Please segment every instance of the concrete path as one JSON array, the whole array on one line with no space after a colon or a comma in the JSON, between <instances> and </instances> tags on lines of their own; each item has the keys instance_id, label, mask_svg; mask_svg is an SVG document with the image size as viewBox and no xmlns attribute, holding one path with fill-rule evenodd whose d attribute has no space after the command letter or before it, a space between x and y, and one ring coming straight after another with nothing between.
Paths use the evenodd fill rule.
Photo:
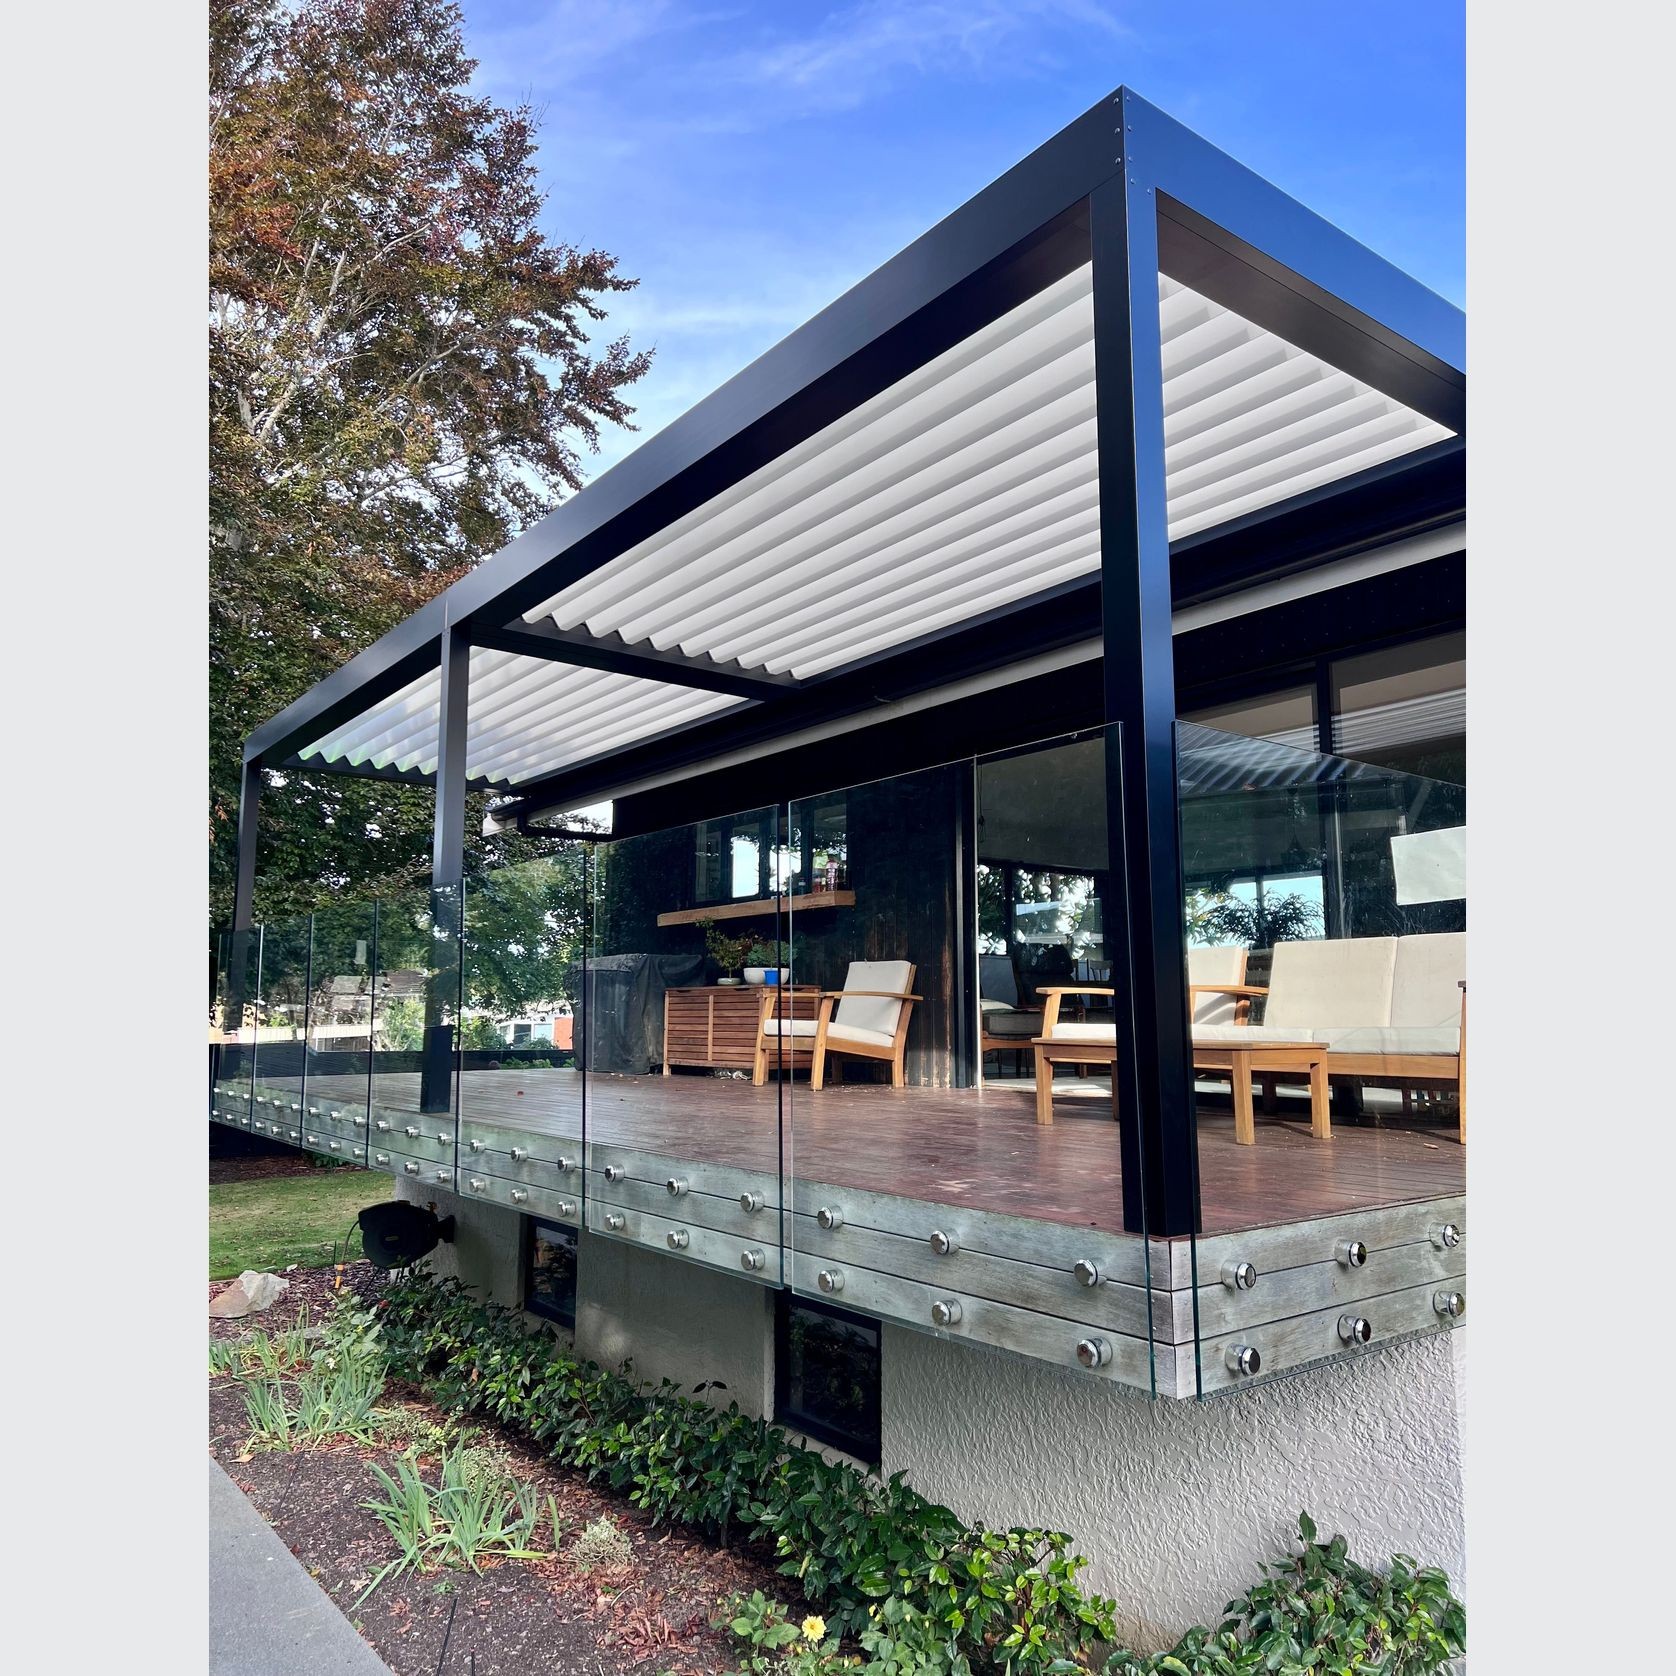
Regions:
<instances>
[{"instance_id":1,"label":"concrete path","mask_svg":"<svg viewBox=\"0 0 1676 1676\"><path fill-rule=\"evenodd\" d=\"M213 1458L209 1462L209 1676L390 1676L390 1672Z\"/></svg>"}]
</instances>

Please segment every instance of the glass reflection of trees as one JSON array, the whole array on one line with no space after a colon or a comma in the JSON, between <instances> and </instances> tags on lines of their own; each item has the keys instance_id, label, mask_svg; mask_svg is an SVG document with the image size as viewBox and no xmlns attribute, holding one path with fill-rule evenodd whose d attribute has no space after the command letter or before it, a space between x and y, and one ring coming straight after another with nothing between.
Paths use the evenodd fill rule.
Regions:
<instances>
[{"instance_id":1,"label":"glass reflection of trees","mask_svg":"<svg viewBox=\"0 0 1676 1676\"><path fill-rule=\"evenodd\" d=\"M779 1294L782 1317L779 1338L777 1419L867 1460L877 1460L879 1441L879 1330L877 1324L783 1295Z\"/></svg>"}]
</instances>

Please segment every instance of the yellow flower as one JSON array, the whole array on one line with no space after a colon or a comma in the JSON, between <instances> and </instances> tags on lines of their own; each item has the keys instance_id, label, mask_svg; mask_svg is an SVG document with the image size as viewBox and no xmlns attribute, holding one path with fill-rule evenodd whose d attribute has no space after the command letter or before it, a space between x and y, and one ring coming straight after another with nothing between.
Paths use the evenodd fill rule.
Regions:
<instances>
[{"instance_id":1,"label":"yellow flower","mask_svg":"<svg viewBox=\"0 0 1676 1676\"><path fill-rule=\"evenodd\" d=\"M817 1615L810 1615L803 1620L800 1627L803 1635L810 1643L818 1643L826 1636L827 1626L823 1618Z\"/></svg>"}]
</instances>

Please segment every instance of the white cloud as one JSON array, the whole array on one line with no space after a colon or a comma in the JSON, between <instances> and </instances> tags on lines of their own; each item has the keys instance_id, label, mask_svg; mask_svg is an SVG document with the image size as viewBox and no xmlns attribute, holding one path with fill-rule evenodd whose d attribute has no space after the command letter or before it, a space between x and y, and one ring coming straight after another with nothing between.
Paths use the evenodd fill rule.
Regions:
<instances>
[{"instance_id":1,"label":"white cloud","mask_svg":"<svg viewBox=\"0 0 1676 1676\"><path fill-rule=\"evenodd\" d=\"M1014 75L1033 62L1049 69L1055 60L1038 46L1040 24L1047 19L1076 23L1112 37L1126 32L1105 7L1085 0L865 0L861 4L830 14L817 28L803 35L772 41L723 63L722 70L765 89L794 93L798 109L851 109L897 86L903 73L916 74L960 72L984 75L999 67Z\"/></svg>"}]
</instances>

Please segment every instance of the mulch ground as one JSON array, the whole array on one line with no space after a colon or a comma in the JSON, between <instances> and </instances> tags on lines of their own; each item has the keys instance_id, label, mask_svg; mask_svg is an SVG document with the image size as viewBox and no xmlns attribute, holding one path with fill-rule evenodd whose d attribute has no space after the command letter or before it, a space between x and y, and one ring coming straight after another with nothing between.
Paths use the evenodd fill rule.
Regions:
<instances>
[{"instance_id":1,"label":"mulch ground","mask_svg":"<svg viewBox=\"0 0 1676 1676\"><path fill-rule=\"evenodd\" d=\"M651 1524L624 1500L552 1465L533 1449L497 1431L482 1437L505 1450L512 1474L556 1498L562 1532L555 1557L538 1561L487 1560L481 1577L466 1569L392 1577L357 1605L372 1575L398 1552L392 1539L360 1502L382 1493L369 1462L392 1469L397 1450L342 1439L312 1450L245 1454L248 1430L240 1381L226 1377L210 1381L210 1447L217 1460L397 1676L716 1676L741 1662L726 1638L708 1626L720 1602L735 1592L760 1589L805 1610L769 1564ZM576 1533L604 1514L630 1539L633 1562L612 1575L578 1573L567 1554ZM291 1275L294 1285L278 1305L252 1320L273 1330L295 1320L299 1302L318 1319L332 1276ZM414 1389L391 1383L384 1405L404 1402L440 1422L443 1416ZM373 1293L380 1277L368 1264L354 1264L346 1277L360 1292ZM236 1336L253 1321L211 1323L215 1336Z\"/></svg>"},{"instance_id":2,"label":"mulch ground","mask_svg":"<svg viewBox=\"0 0 1676 1676\"><path fill-rule=\"evenodd\" d=\"M318 1168L310 1159L290 1148L283 1156L211 1156L208 1161L208 1184L212 1186L230 1183L275 1179L309 1174Z\"/></svg>"},{"instance_id":3,"label":"mulch ground","mask_svg":"<svg viewBox=\"0 0 1676 1676\"><path fill-rule=\"evenodd\" d=\"M257 1328L274 1333L295 1324L300 1308L307 1306L311 1322L323 1320L331 1312L335 1273L331 1267L320 1269L289 1268L280 1274L290 1286L268 1310L247 1317L230 1319L209 1318L210 1338L236 1339ZM359 1260L344 1266L343 1285L369 1303L378 1295L385 1275L368 1261ZM220 1280L208 1282L207 1295L211 1300L233 1282Z\"/></svg>"}]
</instances>

